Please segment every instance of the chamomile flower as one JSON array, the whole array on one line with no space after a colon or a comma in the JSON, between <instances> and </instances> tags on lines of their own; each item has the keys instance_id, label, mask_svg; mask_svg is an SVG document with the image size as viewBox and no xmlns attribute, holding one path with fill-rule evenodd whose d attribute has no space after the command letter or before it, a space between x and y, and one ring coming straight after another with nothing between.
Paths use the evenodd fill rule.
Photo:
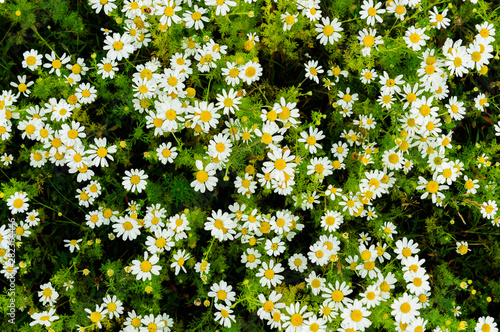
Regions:
<instances>
[{"instance_id":1,"label":"chamomile flower","mask_svg":"<svg viewBox=\"0 0 500 332\"><path fill-rule=\"evenodd\" d=\"M407 5L407 0L396 0L390 2L387 9L387 13L393 14L399 19L402 21L405 19L405 16L407 12L405 5Z\"/></svg>"},{"instance_id":2,"label":"chamomile flower","mask_svg":"<svg viewBox=\"0 0 500 332\"><path fill-rule=\"evenodd\" d=\"M66 64L70 61L70 58L65 52L60 58L55 54L53 50L50 55L46 53L45 58L50 62L43 64L43 67L48 68L50 68L49 74L51 74L55 72L57 76L61 76L61 71L60 71L64 66Z\"/></svg>"},{"instance_id":3,"label":"chamomile flower","mask_svg":"<svg viewBox=\"0 0 500 332\"><path fill-rule=\"evenodd\" d=\"M487 202L483 202L480 210L483 217L484 218L489 219L493 219L495 216L498 210L498 205L496 201L492 200L488 200Z\"/></svg>"},{"instance_id":4,"label":"chamomile flower","mask_svg":"<svg viewBox=\"0 0 500 332\"><path fill-rule=\"evenodd\" d=\"M183 16L184 18L184 22L186 22L186 26L187 28L191 28L193 27L197 30L201 30L205 27L203 22L209 22L209 18L202 16L208 12L208 10L202 7L198 7L197 5L194 5L193 11L189 10L185 12L184 12Z\"/></svg>"},{"instance_id":5,"label":"chamomile flower","mask_svg":"<svg viewBox=\"0 0 500 332\"><path fill-rule=\"evenodd\" d=\"M113 224L113 232L117 234L118 237L122 237L124 241L128 240L132 241L137 238L140 233L139 225L136 219L134 219L129 216L121 216L118 218L116 218Z\"/></svg>"},{"instance_id":6,"label":"chamomile flower","mask_svg":"<svg viewBox=\"0 0 500 332\"><path fill-rule=\"evenodd\" d=\"M281 14L281 20L283 20L283 30L286 31L290 30L293 25L297 20L298 14L293 15L287 12L283 13L285 14Z\"/></svg>"},{"instance_id":7,"label":"chamomile flower","mask_svg":"<svg viewBox=\"0 0 500 332\"><path fill-rule=\"evenodd\" d=\"M341 22L335 17L331 22L329 17L321 17L322 23L317 23L315 29L319 33L316 37L322 45L333 44L338 41L341 37L340 31L343 31L343 28L341 26Z\"/></svg>"},{"instance_id":8,"label":"chamomile flower","mask_svg":"<svg viewBox=\"0 0 500 332\"><path fill-rule=\"evenodd\" d=\"M42 304L46 306L53 306L59 296L59 294L53 287L51 283L52 282L50 282L40 285L40 289L41 289L38 293L39 299Z\"/></svg>"},{"instance_id":9,"label":"chamomile flower","mask_svg":"<svg viewBox=\"0 0 500 332\"><path fill-rule=\"evenodd\" d=\"M110 59L106 57L105 57L97 64L98 70L98 74L104 79L108 78L112 79L114 78L114 74L118 71L117 65L118 65L116 61L114 59Z\"/></svg>"},{"instance_id":10,"label":"chamomile flower","mask_svg":"<svg viewBox=\"0 0 500 332\"><path fill-rule=\"evenodd\" d=\"M474 106L479 110L482 112L486 111L485 110L485 107L488 107L489 105L488 99L485 95L484 93L480 93L479 95L474 98Z\"/></svg>"},{"instance_id":11,"label":"chamomile flower","mask_svg":"<svg viewBox=\"0 0 500 332\"><path fill-rule=\"evenodd\" d=\"M323 288L323 292L322 297L326 298L325 302L327 301L333 304L335 311L343 311L346 305L353 303L353 299L346 297L354 291L348 286L346 282L341 283L337 280L333 286L330 282L326 287Z\"/></svg>"},{"instance_id":12,"label":"chamomile flower","mask_svg":"<svg viewBox=\"0 0 500 332\"><path fill-rule=\"evenodd\" d=\"M410 26L406 32L405 33L405 37L403 37L404 41L406 42L407 46L415 51L419 51L425 44L426 40L428 40L431 38L429 36L425 35L425 27L423 28L415 28L414 26Z\"/></svg>"},{"instance_id":13,"label":"chamomile flower","mask_svg":"<svg viewBox=\"0 0 500 332\"><path fill-rule=\"evenodd\" d=\"M10 82L10 85L17 89L18 91L18 97L21 93L26 97L28 97L29 96L31 92L28 88L34 84L34 81L26 82L26 75L22 75L24 76L17 76L18 82L20 83Z\"/></svg>"},{"instance_id":14,"label":"chamomile flower","mask_svg":"<svg viewBox=\"0 0 500 332\"><path fill-rule=\"evenodd\" d=\"M274 260L268 262L263 262L256 276L257 277L261 277L259 281L262 287L266 287L271 288L281 284L284 278L284 277L278 273L285 271L280 262L276 264Z\"/></svg>"},{"instance_id":15,"label":"chamomile flower","mask_svg":"<svg viewBox=\"0 0 500 332\"><path fill-rule=\"evenodd\" d=\"M439 13L435 5L432 10L434 11L428 11L429 15L430 21L433 27L437 29L446 29L449 25L451 21L450 19L446 17L448 10L449 9L445 9L443 12Z\"/></svg>"},{"instance_id":16,"label":"chamomile flower","mask_svg":"<svg viewBox=\"0 0 500 332\"><path fill-rule=\"evenodd\" d=\"M326 279L321 277L318 274L317 276L315 271L312 271L305 280L305 283L306 281L308 287L312 289L313 295L317 295L323 290L326 285Z\"/></svg>"},{"instance_id":17,"label":"chamomile flower","mask_svg":"<svg viewBox=\"0 0 500 332\"><path fill-rule=\"evenodd\" d=\"M301 138L298 139L299 142L305 143L306 150L307 148L309 152L309 153L314 154L318 152L318 149L322 149L322 146L317 142L321 140L326 137L325 136L322 131L317 128L309 127L309 134L305 131L304 131L300 133Z\"/></svg>"},{"instance_id":18,"label":"chamomile flower","mask_svg":"<svg viewBox=\"0 0 500 332\"><path fill-rule=\"evenodd\" d=\"M231 313L234 311L232 310L228 304L227 306L217 303L216 302L215 306L217 310L215 313L215 321L220 323L222 325L229 328L232 325L231 320L236 323L235 319L235 315Z\"/></svg>"},{"instance_id":19,"label":"chamomile flower","mask_svg":"<svg viewBox=\"0 0 500 332\"><path fill-rule=\"evenodd\" d=\"M216 303L219 301L223 301L227 306L231 306L233 301L235 301L235 297L236 293L232 291L232 286L228 285L224 280L222 280L218 283L214 283L210 288L210 290L207 295L215 299Z\"/></svg>"},{"instance_id":20,"label":"chamomile flower","mask_svg":"<svg viewBox=\"0 0 500 332\"><path fill-rule=\"evenodd\" d=\"M310 79L314 81L318 84L319 84L319 80L318 75L324 72L323 68L319 65L318 66L318 61L314 60L310 60L305 64L305 68L306 72L305 77Z\"/></svg>"},{"instance_id":21,"label":"chamomile flower","mask_svg":"<svg viewBox=\"0 0 500 332\"><path fill-rule=\"evenodd\" d=\"M495 29L493 24L488 22L489 21L486 21L481 24L476 24L475 27L478 32L480 32L476 35L476 39L487 44L491 44L495 39Z\"/></svg>"},{"instance_id":22,"label":"chamomile flower","mask_svg":"<svg viewBox=\"0 0 500 332\"><path fill-rule=\"evenodd\" d=\"M103 49L108 52L106 58L113 61L120 61L123 59L127 59L134 50L133 41L134 43L134 38L127 33L121 35L118 33L113 33L113 36L109 35L105 37Z\"/></svg>"},{"instance_id":23,"label":"chamomile flower","mask_svg":"<svg viewBox=\"0 0 500 332\"><path fill-rule=\"evenodd\" d=\"M107 138L94 138L94 144L90 144L90 149L86 151L89 155L90 160L91 159L94 166L107 167L109 166L108 159L111 161L115 161L111 153L116 153L117 149L115 145L110 145L112 146L107 147Z\"/></svg>"},{"instance_id":24,"label":"chamomile flower","mask_svg":"<svg viewBox=\"0 0 500 332\"><path fill-rule=\"evenodd\" d=\"M239 72L239 78L244 82L250 85L251 84L259 80L262 75L263 71L261 64L257 62L250 61L244 65ZM231 76L231 72L230 71L229 76Z\"/></svg>"},{"instance_id":25,"label":"chamomile flower","mask_svg":"<svg viewBox=\"0 0 500 332\"><path fill-rule=\"evenodd\" d=\"M376 35L377 31L376 30L371 28L369 29L364 28L364 29L359 31L358 39L360 43L361 46L363 46L362 53L363 56L371 56L371 49L374 48L378 50L377 46L383 44L383 41L381 36Z\"/></svg>"},{"instance_id":26,"label":"chamomile flower","mask_svg":"<svg viewBox=\"0 0 500 332\"><path fill-rule=\"evenodd\" d=\"M361 71L360 76L361 82L364 84L368 84L370 83L378 77L378 75L374 69L366 69L366 68Z\"/></svg>"},{"instance_id":27,"label":"chamomile flower","mask_svg":"<svg viewBox=\"0 0 500 332\"><path fill-rule=\"evenodd\" d=\"M432 181L428 181L424 178L420 176L419 179L419 186L416 187L417 190L425 190L424 194L422 194L421 199L425 199L429 195L431 195L432 201L434 203L436 203L438 199L441 200L446 196L440 191L449 189L449 185L444 185L437 182L437 175L435 174Z\"/></svg>"},{"instance_id":28,"label":"chamomile flower","mask_svg":"<svg viewBox=\"0 0 500 332\"><path fill-rule=\"evenodd\" d=\"M235 181L234 183L238 193L243 195L247 195L247 197L250 197L250 195L254 194L257 187L257 182L252 180L252 176L248 174L245 174L243 178L237 176Z\"/></svg>"},{"instance_id":29,"label":"chamomile flower","mask_svg":"<svg viewBox=\"0 0 500 332\"><path fill-rule=\"evenodd\" d=\"M371 314L371 311L369 311L364 307L363 302L358 300L354 300L354 302L346 304L346 308L342 312L341 316L343 319L342 326L346 328L356 330L363 331L367 328L372 324L371 320L368 318Z\"/></svg>"},{"instance_id":30,"label":"chamomile flower","mask_svg":"<svg viewBox=\"0 0 500 332\"><path fill-rule=\"evenodd\" d=\"M414 254L418 253L421 249L418 249L418 244L413 241L412 239L408 240L409 239L405 237L401 240L399 240L395 242L396 248L393 253L398 254L396 258L401 260L405 258L408 258Z\"/></svg>"},{"instance_id":31,"label":"chamomile flower","mask_svg":"<svg viewBox=\"0 0 500 332\"><path fill-rule=\"evenodd\" d=\"M219 209L218 211L212 211L211 216L207 218L207 220L204 225L204 229L211 232L211 235L220 241L225 241L233 239L233 235L237 232L233 229L235 229L237 224L236 220L229 218L229 214Z\"/></svg>"},{"instance_id":32,"label":"chamomile flower","mask_svg":"<svg viewBox=\"0 0 500 332\"><path fill-rule=\"evenodd\" d=\"M33 313L30 317L34 320L30 323L30 326L34 326L34 325L38 324L42 325L46 327L50 327L52 322L58 320L60 316L55 316L56 310L55 308L51 308L47 311L43 311L39 313Z\"/></svg>"},{"instance_id":33,"label":"chamomile flower","mask_svg":"<svg viewBox=\"0 0 500 332\"><path fill-rule=\"evenodd\" d=\"M493 332L498 332L497 323L495 322L493 317L487 316L483 316L479 318L475 327L475 332L482 332L486 331Z\"/></svg>"},{"instance_id":34,"label":"chamomile flower","mask_svg":"<svg viewBox=\"0 0 500 332\"><path fill-rule=\"evenodd\" d=\"M480 187L478 183L480 181L477 179L472 179L465 175L464 178L465 182L464 186L467 191L467 194L475 194L477 193L477 189Z\"/></svg>"},{"instance_id":35,"label":"chamomile flower","mask_svg":"<svg viewBox=\"0 0 500 332\"><path fill-rule=\"evenodd\" d=\"M195 191L199 191L204 194L205 190L212 191L217 184L218 180L217 177L214 176L216 171L215 172L213 164L208 164L205 168L201 160L196 160L195 165L197 170L196 175L196 179L189 184L194 188Z\"/></svg>"},{"instance_id":36,"label":"chamomile flower","mask_svg":"<svg viewBox=\"0 0 500 332\"><path fill-rule=\"evenodd\" d=\"M450 72L450 75L455 75L461 77L469 72L469 68L471 68L473 63L470 55L469 55L464 47L459 47L457 48L451 48L449 53L444 53L447 59L445 64Z\"/></svg>"},{"instance_id":37,"label":"chamomile flower","mask_svg":"<svg viewBox=\"0 0 500 332\"><path fill-rule=\"evenodd\" d=\"M81 239L77 239L79 240L73 239L71 240L64 240L65 243L64 247L69 247L70 252L73 253L75 249L77 250L81 249L80 248L78 244L79 243L83 240Z\"/></svg>"},{"instance_id":38,"label":"chamomile flower","mask_svg":"<svg viewBox=\"0 0 500 332\"><path fill-rule=\"evenodd\" d=\"M126 190L134 192L141 193L146 188L148 176L144 170L135 169L125 170L125 175L122 179L122 184Z\"/></svg>"},{"instance_id":39,"label":"chamomile flower","mask_svg":"<svg viewBox=\"0 0 500 332\"><path fill-rule=\"evenodd\" d=\"M12 214L22 213L27 211L29 207L29 205L28 201L29 201L27 193L23 192L17 192L13 194L7 199L7 205Z\"/></svg>"},{"instance_id":40,"label":"chamomile flower","mask_svg":"<svg viewBox=\"0 0 500 332\"><path fill-rule=\"evenodd\" d=\"M233 62L227 62L226 66L228 67L226 68L222 68L222 73L224 77L226 84L233 86L240 84L240 73L242 69L242 67Z\"/></svg>"},{"instance_id":41,"label":"chamomile flower","mask_svg":"<svg viewBox=\"0 0 500 332\"><path fill-rule=\"evenodd\" d=\"M166 165L168 163L173 163L174 159L178 156L177 147L173 147L171 142L166 142L168 143L163 143L159 145L159 146L156 150L158 158L162 163L162 164Z\"/></svg>"},{"instance_id":42,"label":"chamomile flower","mask_svg":"<svg viewBox=\"0 0 500 332\"><path fill-rule=\"evenodd\" d=\"M235 113L235 111L239 110L239 106L237 105L241 104L241 97L237 97L237 91L235 91L232 87L228 92L224 89L222 90L222 94L218 94L217 97L217 102L218 100L217 106L219 109L223 109L223 113L226 115Z\"/></svg>"},{"instance_id":43,"label":"chamomile flower","mask_svg":"<svg viewBox=\"0 0 500 332\"><path fill-rule=\"evenodd\" d=\"M411 323L415 318L421 314L418 310L420 310L422 306L419 302L417 297L404 293L403 296L398 298L392 303L391 308L393 309L391 313L394 317L396 321L405 324Z\"/></svg>"},{"instance_id":44,"label":"chamomile flower","mask_svg":"<svg viewBox=\"0 0 500 332\"><path fill-rule=\"evenodd\" d=\"M175 275L178 275L181 270L185 273L187 272L184 265L187 260L192 256L188 253L186 253L186 250L178 250L177 253L173 255L174 262L171 263L170 267L174 269L175 269Z\"/></svg>"},{"instance_id":45,"label":"chamomile flower","mask_svg":"<svg viewBox=\"0 0 500 332\"><path fill-rule=\"evenodd\" d=\"M42 61L43 55L39 54L37 50L33 49L30 50L23 53L23 58L22 64L23 68L27 68L33 71L35 70L42 65Z\"/></svg>"},{"instance_id":46,"label":"chamomile flower","mask_svg":"<svg viewBox=\"0 0 500 332\"><path fill-rule=\"evenodd\" d=\"M373 0L364 0L362 6L361 4L360 18L362 19L366 19L366 21L368 25L374 26L377 20L380 23L384 22L381 16L378 15L383 14L387 11L385 9L381 9L382 3L377 2L375 5Z\"/></svg>"},{"instance_id":47,"label":"chamomile flower","mask_svg":"<svg viewBox=\"0 0 500 332\"><path fill-rule=\"evenodd\" d=\"M105 305L109 315L109 318L112 319L115 317L121 317L119 316L123 314L123 302L119 300L117 300L117 296L115 295L112 296L108 294L107 296L103 298L103 304Z\"/></svg>"},{"instance_id":48,"label":"chamomile flower","mask_svg":"<svg viewBox=\"0 0 500 332\"><path fill-rule=\"evenodd\" d=\"M254 269L259 266L262 262L259 258L262 256L257 250L252 248L248 248L241 256L241 263L244 263L246 267L250 269Z\"/></svg>"},{"instance_id":49,"label":"chamomile flower","mask_svg":"<svg viewBox=\"0 0 500 332\"><path fill-rule=\"evenodd\" d=\"M283 328L286 332L305 331L305 320L312 316L314 314L307 311L307 305L301 306L300 302L291 303L291 304L285 308L290 318L291 319L283 324Z\"/></svg>"},{"instance_id":50,"label":"chamomile flower","mask_svg":"<svg viewBox=\"0 0 500 332\"><path fill-rule=\"evenodd\" d=\"M90 310L92 309L85 308L85 313L86 311L89 315L88 317L94 325L95 323L100 330L102 327L101 320L106 316L108 312L106 308L105 310L106 305L105 304L101 304L100 306L96 304L96 308L95 311Z\"/></svg>"}]
</instances>

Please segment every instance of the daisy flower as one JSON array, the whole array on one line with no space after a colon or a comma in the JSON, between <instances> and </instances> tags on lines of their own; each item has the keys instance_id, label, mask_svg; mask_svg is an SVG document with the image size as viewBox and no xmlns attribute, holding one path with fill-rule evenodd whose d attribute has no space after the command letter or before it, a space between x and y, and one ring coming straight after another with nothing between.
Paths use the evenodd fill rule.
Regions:
<instances>
[{"instance_id":1,"label":"daisy flower","mask_svg":"<svg viewBox=\"0 0 500 332\"><path fill-rule=\"evenodd\" d=\"M217 111L217 109L213 103L209 103L204 101L200 102L196 100L193 108L194 114L192 127L199 125L202 131L207 132L212 128L215 128L219 122L218 120L221 116Z\"/></svg>"},{"instance_id":2,"label":"daisy flower","mask_svg":"<svg viewBox=\"0 0 500 332\"><path fill-rule=\"evenodd\" d=\"M280 263L276 264L274 260L270 260L269 265L267 262L263 262L261 267L255 277L261 277L259 281L262 287L267 287L269 288L274 287L282 283L284 277L279 274L285 270Z\"/></svg>"},{"instance_id":3,"label":"daisy flower","mask_svg":"<svg viewBox=\"0 0 500 332\"><path fill-rule=\"evenodd\" d=\"M217 158L223 162L227 160L231 153L233 144L231 142L229 134L218 134L212 138L209 143L207 150L208 155L213 158Z\"/></svg>"},{"instance_id":4,"label":"daisy flower","mask_svg":"<svg viewBox=\"0 0 500 332\"><path fill-rule=\"evenodd\" d=\"M325 287L326 279L321 277L318 275L316 275L315 271L312 271L305 280L307 284L307 286L311 288L313 293L315 296L319 294Z\"/></svg>"},{"instance_id":5,"label":"daisy flower","mask_svg":"<svg viewBox=\"0 0 500 332\"><path fill-rule=\"evenodd\" d=\"M125 171L125 176L121 178L123 179L122 184L126 190L134 192L141 193L146 188L148 176L144 170L133 169Z\"/></svg>"},{"instance_id":6,"label":"daisy flower","mask_svg":"<svg viewBox=\"0 0 500 332\"><path fill-rule=\"evenodd\" d=\"M389 93L400 93L401 91L400 85L404 84L403 75L399 75L393 79L393 78L390 77L386 71L384 71L382 75L379 76L380 79L379 82L382 85L381 92L386 94Z\"/></svg>"},{"instance_id":7,"label":"daisy flower","mask_svg":"<svg viewBox=\"0 0 500 332\"><path fill-rule=\"evenodd\" d=\"M379 9L382 5L382 3L376 2L378 3L374 4L373 0L364 0L362 6L361 4L360 18L362 19L366 19L367 24L373 26L374 26L377 20L379 23L383 23L383 19L378 15L383 14L384 14L386 10L384 9Z\"/></svg>"},{"instance_id":8,"label":"daisy flower","mask_svg":"<svg viewBox=\"0 0 500 332\"><path fill-rule=\"evenodd\" d=\"M22 64L23 68L28 68L32 71L36 70L36 69L42 65L42 60L43 56L40 54L38 54L38 51L34 49L29 50L31 51L27 51L23 53L23 58Z\"/></svg>"},{"instance_id":9,"label":"daisy flower","mask_svg":"<svg viewBox=\"0 0 500 332\"><path fill-rule=\"evenodd\" d=\"M320 44L325 45L329 44L333 44L338 41L341 37L340 31L344 31L339 20L335 17L331 22L329 17L321 17L322 23L317 23L315 30L319 33L316 38L320 40Z\"/></svg>"},{"instance_id":10,"label":"daisy flower","mask_svg":"<svg viewBox=\"0 0 500 332\"><path fill-rule=\"evenodd\" d=\"M310 79L314 81L318 84L319 84L319 80L318 75L319 74L323 73L324 71L322 67L318 65L318 61L314 60L310 60L305 64L305 68L306 72L305 77Z\"/></svg>"},{"instance_id":11,"label":"daisy flower","mask_svg":"<svg viewBox=\"0 0 500 332\"><path fill-rule=\"evenodd\" d=\"M400 151L389 150L385 150L383 155L382 158L383 165L387 167L391 170L401 170L404 164L404 158L401 153Z\"/></svg>"}]
</instances>

